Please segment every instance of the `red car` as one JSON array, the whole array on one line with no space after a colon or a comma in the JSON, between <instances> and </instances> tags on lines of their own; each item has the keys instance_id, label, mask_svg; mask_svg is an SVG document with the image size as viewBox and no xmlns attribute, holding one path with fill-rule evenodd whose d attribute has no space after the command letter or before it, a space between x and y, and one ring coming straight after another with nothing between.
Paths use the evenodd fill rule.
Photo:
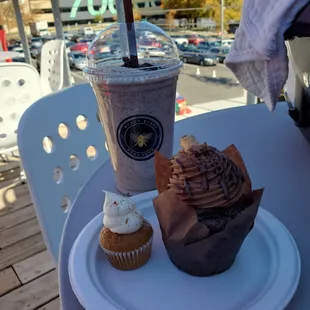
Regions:
<instances>
[{"instance_id":1,"label":"red car","mask_svg":"<svg viewBox=\"0 0 310 310\"><path fill-rule=\"evenodd\" d=\"M76 44L71 47L70 48L71 51L77 51L82 52L86 54L88 50L89 44L85 43L78 43Z\"/></svg>"},{"instance_id":2,"label":"red car","mask_svg":"<svg viewBox=\"0 0 310 310\"><path fill-rule=\"evenodd\" d=\"M161 48L162 46L163 45L159 42L154 40L150 40L148 41L140 41L138 45L137 43L137 47L139 44L139 47L150 47Z\"/></svg>"},{"instance_id":3,"label":"red car","mask_svg":"<svg viewBox=\"0 0 310 310\"><path fill-rule=\"evenodd\" d=\"M205 37L201 35L200 35L192 34L194 35L190 35L186 36L188 40L188 44L198 45L201 42L206 40L206 37Z\"/></svg>"}]
</instances>

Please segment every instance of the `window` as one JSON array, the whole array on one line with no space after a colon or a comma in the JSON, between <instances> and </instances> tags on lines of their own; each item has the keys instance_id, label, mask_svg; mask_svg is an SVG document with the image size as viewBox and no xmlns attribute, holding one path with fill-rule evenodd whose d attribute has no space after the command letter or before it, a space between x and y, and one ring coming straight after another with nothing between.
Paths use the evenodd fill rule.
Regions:
<instances>
[{"instance_id":1,"label":"window","mask_svg":"<svg viewBox=\"0 0 310 310\"><path fill-rule=\"evenodd\" d=\"M63 13L70 13L71 12L71 8L60 8L60 12Z\"/></svg>"},{"instance_id":2,"label":"window","mask_svg":"<svg viewBox=\"0 0 310 310\"><path fill-rule=\"evenodd\" d=\"M74 58L77 59L81 59L86 58L85 55L86 54L80 53L76 54L73 54Z\"/></svg>"},{"instance_id":3,"label":"window","mask_svg":"<svg viewBox=\"0 0 310 310\"><path fill-rule=\"evenodd\" d=\"M35 14L50 14L52 13L52 9L47 8L45 9L35 9L31 11Z\"/></svg>"}]
</instances>

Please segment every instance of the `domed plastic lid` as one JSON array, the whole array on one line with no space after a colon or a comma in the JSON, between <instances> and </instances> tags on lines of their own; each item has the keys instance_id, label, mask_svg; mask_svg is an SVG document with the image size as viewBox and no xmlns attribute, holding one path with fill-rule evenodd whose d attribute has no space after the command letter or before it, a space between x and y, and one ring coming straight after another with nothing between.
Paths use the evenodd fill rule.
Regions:
<instances>
[{"instance_id":1,"label":"domed plastic lid","mask_svg":"<svg viewBox=\"0 0 310 310\"><path fill-rule=\"evenodd\" d=\"M156 26L147 22L134 22L137 48L137 54L139 61L139 68L131 68L124 65L130 58L127 37L127 25L124 23L115 23L105 29L98 34L89 47L87 55L88 64L84 71L85 76L90 82L99 83L103 82L110 83L120 83L129 82L127 83L142 82L151 79L159 79L178 75L182 66L182 62L180 61L177 47L173 41L163 30Z\"/></svg>"}]
</instances>

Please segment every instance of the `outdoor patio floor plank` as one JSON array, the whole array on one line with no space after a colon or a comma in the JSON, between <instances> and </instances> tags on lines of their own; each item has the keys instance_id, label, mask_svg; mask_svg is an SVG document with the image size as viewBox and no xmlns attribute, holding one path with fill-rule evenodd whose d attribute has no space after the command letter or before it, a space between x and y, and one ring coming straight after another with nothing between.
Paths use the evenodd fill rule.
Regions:
<instances>
[{"instance_id":1,"label":"outdoor patio floor plank","mask_svg":"<svg viewBox=\"0 0 310 310\"><path fill-rule=\"evenodd\" d=\"M60 307L60 301L59 297L58 297L47 304L43 306L36 310L58 310L62 309Z\"/></svg>"},{"instance_id":2,"label":"outdoor patio floor plank","mask_svg":"<svg viewBox=\"0 0 310 310\"><path fill-rule=\"evenodd\" d=\"M35 208L34 210L33 204L29 206L21 209L14 212L8 214L4 216L0 217L0 232L2 232L9 228L13 227L30 220L36 217Z\"/></svg>"},{"instance_id":3,"label":"outdoor patio floor plank","mask_svg":"<svg viewBox=\"0 0 310 310\"><path fill-rule=\"evenodd\" d=\"M39 277L55 268L54 262L52 260L47 250L44 251L36 254L24 260L13 265L13 269L14 269L20 281L24 284L34 279Z\"/></svg>"},{"instance_id":4,"label":"outdoor patio floor plank","mask_svg":"<svg viewBox=\"0 0 310 310\"><path fill-rule=\"evenodd\" d=\"M11 267L10 267L0 271L0 296L1 296L14 289L21 286L21 283L18 278L14 271Z\"/></svg>"},{"instance_id":5,"label":"outdoor patio floor plank","mask_svg":"<svg viewBox=\"0 0 310 310\"><path fill-rule=\"evenodd\" d=\"M46 248L41 232L31 237L16 243L6 248L0 250L0 270L10 266L38 253L46 249Z\"/></svg>"},{"instance_id":6,"label":"outdoor patio floor plank","mask_svg":"<svg viewBox=\"0 0 310 310\"><path fill-rule=\"evenodd\" d=\"M30 205L32 202L31 198L27 184L20 184L20 179L9 180L4 182L0 182L0 217L5 216L5 215Z\"/></svg>"},{"instance_id":7,"label":"outdoor patio floor plank","mask_svg":"<svg viewBox=\"0 0 310 310\"><path fill-rule=\"evenodd\" d=\"M19 177L20 173L19 163L18 159L9 157L11 161L6 163L0 161L0 310L61 310L60 305L57 274L54 263L47 251L38 222L27 184L21 184Z\"/></svg>"},{"instance_id":8,"label":"outdoor patio floor plank","mask_svg":"<svg viewBox=\"0 0 310 310\"><path fill-rule=\"evenodd\" d=\"M41 232L39 225L39 223L36 217L34 218L29 220L18 225L16 225L5 230L1 232L0 233L0 248L4 249L5 248L13 244L37 234Z\"/></svg>"},{"instance_id":9,"label":"outdoor patio floor plank","mask_svg":"<svg viewBox=\"0 0 310 310\"><path fill-rule=\"evenodd\" d=\"M57 274L56 269L50 272L35 280L28 283L1 297L0 298L0 309L11 310L32 310L36 309L41 306L58 297L58 287Z\"/></svg>"}]
</instances>

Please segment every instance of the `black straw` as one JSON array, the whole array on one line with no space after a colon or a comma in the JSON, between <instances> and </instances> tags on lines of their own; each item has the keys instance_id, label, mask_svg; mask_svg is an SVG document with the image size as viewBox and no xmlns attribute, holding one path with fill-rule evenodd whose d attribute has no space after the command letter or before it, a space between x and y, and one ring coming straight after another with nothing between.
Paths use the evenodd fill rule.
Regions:
<instances>
[{"instance_id":1,"label":"black straw","mask_svg":"<svg viewBox=\"0 0 310 310\"><path fill-rule=\"evenodd\" d=\"M138 58L137 54L136 35L135 37L134 19L132 5L132 1L130 0L123 0L125 19L127 27L127 33L128 43L130 58L130 64L132 68L138 68L139 66Z\"/></svg>"}]
</instances>

